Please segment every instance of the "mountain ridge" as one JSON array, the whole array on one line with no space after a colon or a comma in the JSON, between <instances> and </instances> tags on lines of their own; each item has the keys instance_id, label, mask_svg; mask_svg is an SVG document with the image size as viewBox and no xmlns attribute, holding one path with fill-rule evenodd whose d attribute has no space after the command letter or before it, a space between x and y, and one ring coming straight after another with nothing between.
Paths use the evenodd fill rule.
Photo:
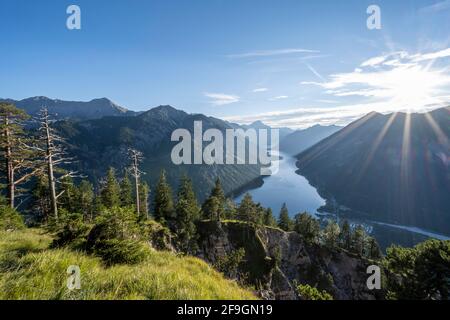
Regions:
<instances>
[{"instance_id":1,"label":"mountain ridge","mask_svg":"<svg viewBox=\"0 0 450 320\"><path fill-rule=\"evenodd\" d=\"M450 192L450 146L448 142L450 135L450 107L444 107L425 113L394 113L386 115L375 113L371 113L356 121L298 155L298 172L305 176L310 182L328 202L326 211L343 213L378 221L414 226L450 235L450 200L447 196Z\"/></svg>"}]
</instances>

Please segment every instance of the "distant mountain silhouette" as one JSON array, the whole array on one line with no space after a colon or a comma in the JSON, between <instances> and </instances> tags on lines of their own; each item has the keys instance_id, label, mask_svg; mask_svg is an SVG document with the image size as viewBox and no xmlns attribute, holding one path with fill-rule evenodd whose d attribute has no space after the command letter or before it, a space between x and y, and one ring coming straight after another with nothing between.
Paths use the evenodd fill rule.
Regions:
<instances>
[{"instance_id":1,"label":"distant mountain silhouette","mask_svg":"<svg viewBox=\"0 0 450 320\"><path fill-rule=\"evenodd\" d=\"M424 114L413 114L397 113L386 115L371 113L322 141L299 155L298 160L299 172L307 178L332 205L333 199L341 206L349 207L354 214L368 219L413 226L450 234L450 108L446 107Z\"/></svg>"},{"instance_id":2,"label":"distant mountain silhouette","mask_svg":"<svg viewBox=\"0 0 450 320\"><path fill-rule=\"evenodd\" d=\"M306 129L300 130L295 131L288 135L283 138L280 143L280 151L285 152L291 155L297 155L301 152L312 146L325 138L342 129L342 127L332 125L328 126L315 125L315 126Z\"/></svg>"},{"instance_id":3,"label":"distant mountain silhouette","mask_svg":"<svg viewBox=\"0 0 450 320\"><path fill-rule=\"evenodd\" d=\"M38 97L33 97L17 101L18 100L6 99L0 99L2 101L11 103L24 110L29 114L33 116L37 115L42 107L46 107L52 115L53 115L59 120L65 119L78 120L98 119L107 116L117 116L132 115L135 113L117 105L107 98L94 99L88 102L72 101L67 101L40 96Z\"/></svg>"}]
</instances>

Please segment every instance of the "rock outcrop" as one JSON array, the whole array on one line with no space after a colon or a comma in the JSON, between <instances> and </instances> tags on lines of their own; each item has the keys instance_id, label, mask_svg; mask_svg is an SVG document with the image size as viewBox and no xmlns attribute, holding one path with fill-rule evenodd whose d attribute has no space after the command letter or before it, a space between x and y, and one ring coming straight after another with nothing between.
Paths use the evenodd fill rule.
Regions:
<instances>
[{"instance_id":1,"label":"rock outcrop","mask_svg":"<svg viewBox=\"0 0 450 320\"><path fill-rule=\"evenodd\" d=\"M255 285L263 298L284 300L295 299L302 299L295 290L296 284L308 284L316 287L320 290L325 290L339 300L368 300L381 299L384 295L379 291L370 291L365 284L369 275L366 272L368 266L375 263L339 249L331 250L320 245L305 243L299 234L292 232L285 232L279 229L267 227L257 227L241 222L201 222L199 226L201 257L213 265L235 251L244 248L245 256L241 264L240 271L247 276L246 280Z\"/></svg>"}]
</instances>

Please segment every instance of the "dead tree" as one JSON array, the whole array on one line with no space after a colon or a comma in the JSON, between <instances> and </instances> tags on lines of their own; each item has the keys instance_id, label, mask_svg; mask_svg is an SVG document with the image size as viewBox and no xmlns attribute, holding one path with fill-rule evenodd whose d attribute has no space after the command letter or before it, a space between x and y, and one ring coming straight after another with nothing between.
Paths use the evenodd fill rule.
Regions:
<instances>
[{"instance_id":1,"label":"dead tree","mask_svg":"<svg viewBox=\"0 0 450 320\"><path fill-rule=\"evenodd\" d=\"M24 122L30 118L24 111L15 107L14 105L6 103L0 103L0 128L1 132L0 145L4 162L4 170L6 178L8 203L11 208L15 208L15 202L17 186L25 182L40 171L40 167L37 164L37 153L28 147L32 142L32 138L23 131Z\"/></svg>"},{"instance_id":2,"label":"dead tree","mask_svg":"<svg viewBox=\"0 0 450 320\"><path fill-rule=\"evenodd\" d=\"M52 125L55 121L51 120L47 108L42 108L40 112L39 119L40 126L39 128L40 134L39 139L41 143L39 147L36 147L45 154L44 158L45 174L47 175L48 185L50 197L51 211L55 219L58 220L58 199L64 192L57 193L57 185L64 179L68 177L80 177L77 172L64 170L58 166L68 166L74 162L74 157L69 157L65 146L68 143L60 136L56 132Z\"/></svg>"},{"instance_id":3,"label":"dead tree","mask_svg":"<svg viewBox=\"0 0 450 320\"><path fill-rule=\"evenodd\" d=\"M135 149L130 148L129 151L129 155L131 162L130 170L133 177L134 177L135 191L136 210L138 217L140 214L140 178L142 174L145 174L139 168L140 163L142 162L143 158L142 152L139 151Z\"/></svg>"}]
</instances>

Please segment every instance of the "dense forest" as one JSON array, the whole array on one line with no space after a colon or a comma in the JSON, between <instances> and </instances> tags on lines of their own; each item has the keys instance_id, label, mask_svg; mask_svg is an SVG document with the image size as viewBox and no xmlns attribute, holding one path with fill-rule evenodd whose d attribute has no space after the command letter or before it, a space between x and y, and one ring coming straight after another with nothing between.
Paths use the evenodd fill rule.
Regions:
<instances>
[{"instance_id":1,"label":"dense forest","mask_svg":"<svg viewBox=\"0 0 450 320\"><path fill-rule=\"evenodd\" d=\"M26 281L39 281L23 275L34 271L17 262L24 258L34 259L26 253L43 254L59 262L57 255L77 254L88 266L92 258L100 260L91 264L92 269L110 268L116 272L113 276L120 284L126 270L113 268L137 266L145 271L152 264L158 264L159 268L170 267L179 256L185 259L205 256L200 234L209 233L206 222L218 224L234 223L246 225L253 230L274 229L299 235L305 246L345 254L380 266L383 271L382 299L448 299L450 282L450 241L429 240L413 248L391 247L383 254L374 238L368 235L363 227L351 225L345 221L340 224L330 220L324 227L310 213L299 213L292 219L285 204L277 216L269 209L254 202L250 194L246 194L239 205L227 197L219 178L204 202L199 203L190 178L187 174L180 176L178 185L171 185L164 170L159 173L159 180L152 187L143 181L143 155L139 150L128 148L128 166L109 168L97 186L93 185L83 172L70 171L70 164L80 160L67 153L68 142L57 130L58 126L46 109L42 109L37 118L33 120L23 111L8 103L0 103L2 175L2 193L0 211L0 262L0 298L70 298L70 295L44 293L40 296L25 289ZM264 298L260 279L249 276L242 264L251 264L252 254L242 247L209 264L217 271L199 271L197 278L216 272L229 280L215 276L207 281L234 287L229 292L212 295L203 291L207 287L193 287L172 275L165 274L174 286L197 291L193 294L165 296L157 291L143 296L144 285L134 287L124 296L87 295L74 296L81 299L112 298L152 298L156 299L211 298ZM297 299L334 299L334 295L318 282L294 283ZM29 243L19 250L13 244L22 237L30 238ZM164 259L155 260L155 252L165 253ZM153 282L164 281L155 276ZM24 282L17 282L20 273ZM275 269L278 257L273 257Z\"/></svg>"}]
</instances>

